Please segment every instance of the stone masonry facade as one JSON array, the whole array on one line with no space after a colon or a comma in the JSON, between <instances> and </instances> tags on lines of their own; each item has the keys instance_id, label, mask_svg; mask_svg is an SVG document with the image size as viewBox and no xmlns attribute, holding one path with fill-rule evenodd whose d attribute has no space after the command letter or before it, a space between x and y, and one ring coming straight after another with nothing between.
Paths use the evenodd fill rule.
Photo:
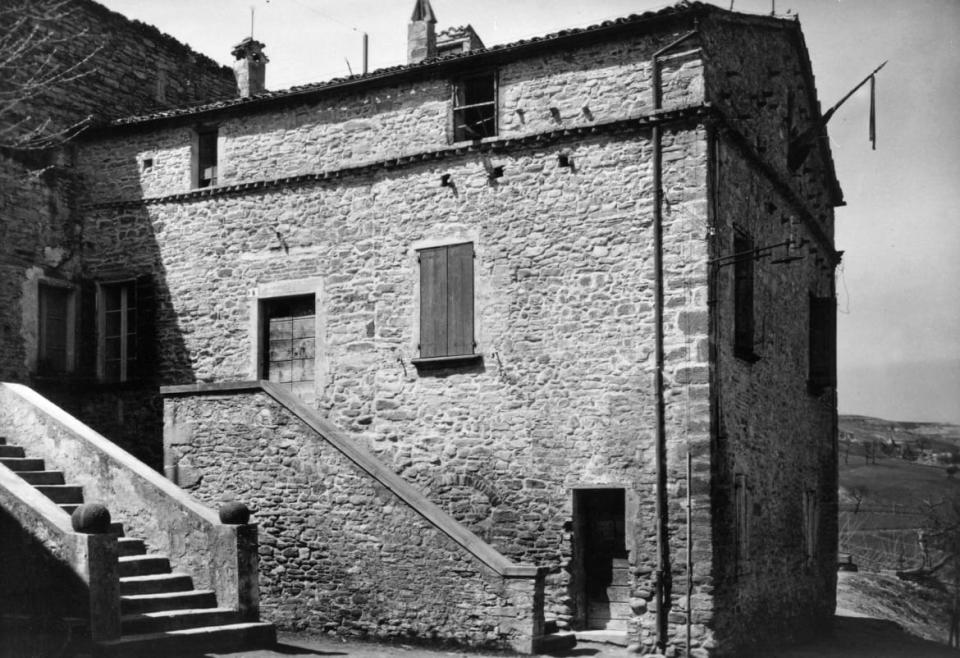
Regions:
<instances>
[{"instance_id":1,"label":"stone masonry facade","mask_svg":"<svg viewBox=\"0 0 960 658\"><path fill-rule=\"evenodd\" d=\"M304 401L509 560L547 568L544 613L560 629L588 625L576 496L601 490L623 491L627 577L622 603L625 635L636 652L733 656L750 644L811 629L832 615L835 559L835 408L831 389L809 388L810 298L833 295L833 206L840 202L828 150L815 150L798 171L786 165L790 137L820 117L805 47L795 21L738 14L694 4L558 36L255 99L123 119L89 133L76 145L77 218L83 234L82 266L63 277L75 282L149 276L154 285L155 385L202 385L262 379L264 309L290 295L311 301L316 315L314 376ZM164 413L195 428L166 445L163 467L210 504L231 496L251 503L261 524L261 593L265 617L285 627L385 638L432 638L477 646L505 646L502 610L512 607L488 572L309 437L299 423L255 393L194 396L167 395ZM474 357L460 363L420 364L421 253L424 249L471 243ZM476 71L496 73L496 135L474 142L455 142L451 89ZM733 350L741 309L735 241L743 233L760 249L750 253L753 343L750 359ZM218 185L196 190L197 133L216 128ZM658 519L657 444L664 439L666 515ZM656 387L658 309L663 334L663 390ZM662 300L658 298L655 248L658 225L662 235ZM659 564L665 565L663 608L657 597ZM349 541L331 535L341 517ZM657 429L657 408L662 398L664 426Z\"/></svg>"},{"instance_id":2,"label":"stone masonry facade","mask_svg":"<svg viewBox=\"0 0 960 658\"><path fill-rule=\"evenodd\" d=\"M505 579L463 553L461 548L325 442L292 413L259 391L168 398L167 425L178 429L169 439L169 449L200 475L190 493L215 507L226 497L244 501L254 511L260 527L260 591L262 616L288 629L418 642L443 641L478 647L530 647L533 611L542 608L542 581L538 592L533 578ZM258 455L257 461L236 457L240 455Z\"/></svg>"}]
</instances>

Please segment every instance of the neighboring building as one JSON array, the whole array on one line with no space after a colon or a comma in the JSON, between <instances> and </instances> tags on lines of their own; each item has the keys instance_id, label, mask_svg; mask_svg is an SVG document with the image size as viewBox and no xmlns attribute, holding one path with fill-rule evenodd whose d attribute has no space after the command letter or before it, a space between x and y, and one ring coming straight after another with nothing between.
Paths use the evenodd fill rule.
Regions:
<instances>
[{"instance_id":1,"label":"neighboring building","mask_svg":"<svg viewBox=\"0 0 960 658\"><path fill-rule=\"evenodd\" d=\"M160 446L138 445L143 434L158 434L157 409L143 409L143 394L98 382L85 359L95 348L81 349L77 330L83 320L77 302L83 269L84 231L76 205L78 190L85 184L77 178L72 148L57 148L60 139L97 120L236 96L236 81L232 70L221 66L151 26L128 19L90 0L18 2L8 3L0 13L0 31L9 36L8 47L21 46L17 57L4 63L4 92L20 81L53 78L51 71L71 70L65 80L42 86L38 94L23 93L23 105L0 117L0 125L32 116L23 126L36 126L50 120L43 132L56 138L38 142L53 148L5 149L17 133L0 133L0 380L28 382L70 409L82 412L113 438L159 468ZM13 66L27 72L26 76L10 75ZM47 19L36 21L25 20L33 14Z\"/></svg>"},{"instance_id":2,"label":"neighboring building","mask_svg":"<svg viewBox=\"0 0 960 658\"><path fill-rule=\"evenodd\" d=\"M282 626L338 633L534 648L545 628L610 630L642 652L690 646L693 655L733 655L755 643L801 635L830 622L835 602L837 461L835 379L833 207L843 203L826 139L797 139L822 118L799 22L688 4L488 49L469 26L437 36L430 2L418 0L410 23L409 65L285 91L263 91L264 45L248 39L237 47L241 97L110 120L76 141L70 217L79 234L72 269L47 268L37 282L40 307L22 304L7 326L67 327L64 340L20 341L8 330L13 377L26 381L51 363L108 388L89 392L94 400L145 394L163 385L164 468L169 477L209 503L236 496L253 506L261 527L260 568L262 614ZM525 603L513 605L513 579L533 578ZM143 455L160 448L161 436L143 431ZM160 404L140 408L159 422ZM60 247L39 239L33 253ZM81 418L87 391L76 392Z\"/></svg>"}]
</instances>

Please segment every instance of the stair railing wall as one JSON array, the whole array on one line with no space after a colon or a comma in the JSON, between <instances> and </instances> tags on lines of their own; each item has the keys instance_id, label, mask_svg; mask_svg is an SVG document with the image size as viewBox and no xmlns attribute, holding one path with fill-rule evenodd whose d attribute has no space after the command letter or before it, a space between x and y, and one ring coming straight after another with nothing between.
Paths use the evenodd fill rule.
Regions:
<instances>
[{"instance_id":1,"label":"stair railing wall","mask_svg":"<svg viewBox=\"0 0 960 658\"><path fill-rule=\"evenodd\" d=\"M20 525L22 532L27 533L36 545L41 545L47 553L47 557L68 568L87 592L87 609L73 611L88 617L91 637L96 641L119 638L121 627L117 537L111 534L86 534L73 532L69 516L59 506L5 466L0 465L0 508ZM4 563L2 569L14 569L19 565ZM3 542L13 542L13 537L4 537ZM70 587L63 583L60 588L65 591ZM39 574L53 578L58 576Z\"/></svg>"},{"instance_id":2,"label":"stair railing wall","mask_svg":"<svg viewBox=\"0 0 960 658\"><path fill-rule=\"evenodd\" d=\"M162 387L161 392L165 399L165 471L197 487L195 495L202 498L219 495L224 488L250 489L254 506L259 496L260 513L272 518L263 522L268 553L283 550L284 559L295 573L317 570L322 574L335 573L345 566L338 555L328 555L287 535L286 524L293 523L298 532L319 524L336 526L348 517L339 515L334 499L349 497L341 488L347 469L378 491L388 491L369 505L385 511L379 530L369 530L372 514L355 522L368 538L409 513L459 547L457 560L474 564L500 600L499 608L480 601L442 611L449 619L467 609L473 617L493 620L500 643L525 654L536 651L544 631L544 589L546 568L515 563L470 531L361 446L358 442L283 389L263 380ZM310 623L303 615L315 614L319 620L357 613L366 621L362 631L389 637L399 626L377 627L375 619L401 617L415 628L418 622L407 619L408 609L385 612L378 605L380 584L349 575L336 582L336 590L357 586L358 595L372 603L370 609L362 613L363 603L346 613L325 599L313 607L285 600L282 592L302 587L296 576L287 584L283 574L272 572L264 593L271 621L283 626L287 615L301 623ZM423 540L422 544L411 545L402 557L384 544L353 548L358 554L370 548L392 565L403 559L423 560L436 544ZM451 634L435 618L421 620L439 637L462 642L462 627ZM349 542L350 531L344 527L341 538L336 531L328 538L313 538L312 542L324 545L331 541ZM327 455L337 453L337 467L327 475ZM324 491L319 501L311 499L311 482ZM399 582L389 584L402 590L416 588L413 582ZM278 450L289 456L280 464L270 456ZM313 600L312 590L303 592L301 602ZM425 593L423 599L440 599L437 591ZM324 585L314 583L306 587L323 591ZM358 561L350 568L363 573ZM266 570L271 571L271 558L266 557ZM283 420L259 420L274 416ZM276 422L277 430L266 429ZM347 625L345 632L356 631Z\"/></svg>"},{"instance_id":3,"label":"stair railing wall","mask_svg":"<svg viewBox=\"0 0 960 658\"><path fill-rule=\"evenodd\" d=\"M16 438L30 457L43 458L63 471L70 482L84 487L85 502L99 502L107 506L115 520L122 521L130 533L143 538L151 550L167 555L173 565L193 575L196 587L215 590L219 605L239 610L250 621L259 616L257 557L258 545L256 524L230 525L221 523L217 514L139 460L29 388L18 384L2 383L0 387L0 433ZM70 517L57 508L67 524Z\"/></svg>"}]
</instances>

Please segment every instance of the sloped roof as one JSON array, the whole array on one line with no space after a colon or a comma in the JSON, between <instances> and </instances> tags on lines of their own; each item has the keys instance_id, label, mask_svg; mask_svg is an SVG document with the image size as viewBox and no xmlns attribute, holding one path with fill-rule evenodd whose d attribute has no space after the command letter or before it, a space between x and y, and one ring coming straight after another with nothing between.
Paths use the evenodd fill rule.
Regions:
<instances>
[{"instance_id":1,"label":"sloped roof","mask_svg":"<svg viewBox=\"0 0 960 658\"><path fill-rule=\"evenodd\" d=\"M659 10L635 14L582 28L568 29L546 35L425 60L421 62L383 68L368 73L335 78L322 82L296 86L284 90L268 91L246 98L239 97L160 111L149 114L115 118L109 121L109 125L116 127L211 113L234 108L258 108L287 100L305 101L310 96L334 90L377 82L381 84L403 76L423 74L435 69L459 68L469 64L478 64L483 60L492 59L530 49L558 47L570 40L597 37L607 32L614 31L618 32L640 24L690 15L695 12L715 11L730 13L705 3L699 2L682 2Z\"/></svg>"},{"instance_id":2,"label":"sloped roof","mask_svg":"<svg viewBox=\"0 0 960 658\"><path fill-rule=\"evenodd\" d=\"M275 91L267 91L248 97L238 97L159 111L154 113L116 118L91 127L88 135L125 128L147 128L157 124L191 122L214 119L218 117L265 110L290 104L308 103L333 94L396 83L404 80L452 74L465 68L499 63L539 51L561 49L648 27L652 29L674 20L692 20L709 15L765 27L785 28L794 39L816 120L820 119L813 73L805 41L796 16L789 19L730 11L704 2L683 0L677 4L660 9L630 15L581 28L567 29L545 35L428 59L420 62L383 68L368 73L335 78L326 81ZM828 176L836 204L841 205L843 201L829 144L821 139L819 145L828 169ZM418 0L414 14L425 5L432 15L428 0Z\"/></svg>"}]
</instances>

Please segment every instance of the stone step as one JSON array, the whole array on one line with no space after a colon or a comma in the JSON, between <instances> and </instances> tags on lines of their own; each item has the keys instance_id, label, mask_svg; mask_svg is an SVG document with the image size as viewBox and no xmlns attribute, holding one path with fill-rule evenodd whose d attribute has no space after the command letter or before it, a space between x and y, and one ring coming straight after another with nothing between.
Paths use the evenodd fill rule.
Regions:
<instances>
[{"instance_id":1,"label":"stone step","mask_svg":"<svg viewBox=\"0 0 960 658\"><path fill-rule=\"evenodd\" d=\"M7 438L4 436L0 436L0 445L5 445L7 442Z\"/></svg>"},{"instance_id":2,"label":"stone step","mask_svg":"<svg viewBox=\"0 0 960 658\"><path fill-rule=\"evenodd\" d=\"M25 456L24 449L19 446L0 444L0 457L5 458L24 458Z\"/></svg>"},{"instance_id":3,"label":"stone step","mask_svg":"<svg viewBox=\"0 0 960 658\"><path fill-rule=\"evenodd\" d=\"M121 578L131 576L168 573L171 571L170 567L169 560L166 556L158 555L139 555L137 556L124 556L118 558L118 564L119 574Z\"/></svg>"},{"instance_id":4,"label":"stone step","mask_svg":"<svg viewBox=\"0 0 960 658\"><path fill-rule=\"evenodd\" d=\"M241 650L272 647L276 642L276 633L272 624L256 622L202 627L146 634L128 635L115 640L97 643L95 655L108 657L196 655L209 652L222 653Z\"/></svg>"},{"instance_id":5,"label":"stone step","mask_svg":"<svg viewBox=\"0 0 960 658\"><path fill-rule=\"evenodd\" d=\"M59 471L21 471L17 474L27 482L34 485L61 485L65 483L63 472Z\"/></svg>"},{"instance_id":6,"label":"stone step","mask_svg":"<svg viewBox=\"0 0 960 658\"><path fill-rule=\"evenodd\" d=\"M68 515L72 515L75 510L81 505L79 504L60 504L59 507L61 507Z\"/></svg>"},{"instance_id":7,"label":"stone step","mask_svg":"<svg viewBox=\"0 0 960 658\"><path fill-rule=\"evenodd\" d=\"M36 489L58 504L81 504L84 502L82 486L70 485L36 485Z\"/></svg>"},{"instance_id":8,"label":"stone step","mask_svg":"<svg viewBox=\"0 0 960 658\"><path fill-rule=\"evenodd\" d=\"M0 463L13 471L19 472L24 471L40 471L45 470L43 459L25 458L17 458L11 457L9 458L0 458Z\"/></svg>"},{"instance_id":9,"label":"stone step","mask_svg":"<svg viewBox=\"0 0 960 658\"><path fill-rule=\"evenodd\" d=\"M122 522L112 522L109 527L109 532L119 537L125 536L125 531Z\"/></svg>"},{"instance_id":10,"label":"stone step","mask_svg":"<svg viewBox=\"0 0 960 658\"><path fill-rule=\"evenodd\" d=\"M150 612L206 608L215 608L217 603L215 593L211 590L193 590L178 592L169 592L140 595L121 595L121 611L123 615L130 615Z\"/></svg>"},{"instance_id":11,"label":"stone step","mask_svg":"<svg viewBox=\"0 0 960 658\"><path fill-rule=\"evenodd\" d=\"M556 653L570 650L577 646L577 636L573 632L565 631L542 636L539 640L535 649L535 653L542 654Z\"/></svg>"},{"instance_id":12,"label":"stone step","mask_svg":"<svg viewBox=\"0 0 960 658\"><path fill-rule=\"evenodd\" d=\"M194 590L191 575L179 573L164 573L120 578L120 591L121 595L151 594L169 592L180 592Z\"/></svg>"},{"instance_id":13,"label":"stone step","mask_svg":"<svg viewBox=\"0 0 960 658\"><path fill-rule=\"evenodd\" d=\"M237 611L224 608L197 609L168 610L138 614L124 615L121 620L123 634L149 633L207 626L219 626L242 622Z\"/></svg>"},{"instance_id":14,"label":"stone step","mask_svg":"<svg viewBox=\"0 0 960 658\"><path fill-rule=\"evenodd\" d=\"M146 555L146 547L142 539L127 537L120 537L118 540L118 553L120 557L139 555Z\"/></svg>"}]
</instances>

